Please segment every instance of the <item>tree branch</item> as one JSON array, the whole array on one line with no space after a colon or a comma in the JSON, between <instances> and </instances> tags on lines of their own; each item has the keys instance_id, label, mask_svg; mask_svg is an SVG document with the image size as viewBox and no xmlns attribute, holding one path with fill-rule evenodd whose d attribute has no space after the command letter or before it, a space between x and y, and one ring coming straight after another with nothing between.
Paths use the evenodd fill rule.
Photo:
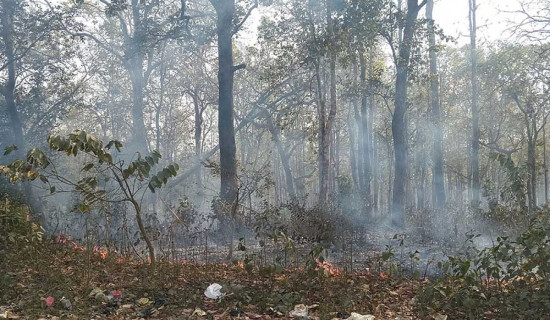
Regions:
<instances>
[{"instance_id":1,"label":"tree branch","mask_svg":"<svg viewBox=\"0 0 550 320\"><path fill-rule=\"evenodd\" d=\"M232 32L232 35L234 35L239 31L242 26L247 20L251 14L254 9L258 7L258 0L255 0L255 3L251 6L246 14L240 22L234 29Z\"/></svg>"}]
</instances>

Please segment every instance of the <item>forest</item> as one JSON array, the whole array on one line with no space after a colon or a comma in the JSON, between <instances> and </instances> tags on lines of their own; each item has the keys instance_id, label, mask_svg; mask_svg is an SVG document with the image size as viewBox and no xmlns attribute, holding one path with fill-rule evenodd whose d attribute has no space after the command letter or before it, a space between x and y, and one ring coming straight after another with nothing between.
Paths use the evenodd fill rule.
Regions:
<instances>
[{"instance_id":1,"label":"forest","mask_svg":"<svg viewBox=\"0 0 550 320\"><path fill-rule=\"evenodd\" d=\"M0 149L0 302L1 319L550 319L550 217L546 127L550 112L550 0L19 0L0 0Z\"/></svg>"}]
</instances>

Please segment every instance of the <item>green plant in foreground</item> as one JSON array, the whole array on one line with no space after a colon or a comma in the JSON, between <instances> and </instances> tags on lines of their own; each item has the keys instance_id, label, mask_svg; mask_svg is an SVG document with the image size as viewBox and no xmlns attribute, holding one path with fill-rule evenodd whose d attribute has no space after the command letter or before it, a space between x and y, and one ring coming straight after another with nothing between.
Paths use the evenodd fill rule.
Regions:
<instances>
[{"instance_id":1,"label":"green plant in foreground","mask_svg":"<svg viewBox=\"0 0 550 320\"><path fill-rule=\"evenodd\" d=\"M43 151L36 148L29 150L25 159L17 159L7 165L0 166L0 173L9 177L10 182L28 181L39 180L48 186L51 193L57 192L56 184L69 187L83 197L83 201L74 210L89 214L94 204L104 202L129 202L133 207L137 224L142 238L146 242L151 263L155 263L155 254L154 247L147 233L142 220L142 201L147 191L154 192L166 184L169 178L176 177L179 166L175 163L153 173L153 169L159 162L161 155L156 150L144 158L138 151L128 163L121 159L117 159L113 147L119 153L123 145L120 141L115 140L109 141L106 145L95 136L80 130L76 130L67 136L53 135L49 136L47 141L51 150L70 156L85 155L86 163L82 167L80 171L82 177L78 181L74 181L56 168L54 161ZM5 148L5 155L17 149L16 145Z\"/></svg>"},{"instance_id":2,"label":"green plant in foreground","mask_svg":"<svg viewBox=\"0 0 550 320\"><path fill-rule=\"evenodd\" d=\"M550 218L544 211L531 221L528 228L524 231L514 240L508 237L497 237L492 246L479 250L470 245L468 251L463 255L451 257L438 263L439 268L443 271L444 275L424 287L419 295L419 308L424 312L430 312L455 309L473 319L487 311L498 310L501 318L513 314L515 319L537 319L547 316L550 311ZM471 244L476 236L472 235L467 238Z\"/></svg>"}]
</instances>

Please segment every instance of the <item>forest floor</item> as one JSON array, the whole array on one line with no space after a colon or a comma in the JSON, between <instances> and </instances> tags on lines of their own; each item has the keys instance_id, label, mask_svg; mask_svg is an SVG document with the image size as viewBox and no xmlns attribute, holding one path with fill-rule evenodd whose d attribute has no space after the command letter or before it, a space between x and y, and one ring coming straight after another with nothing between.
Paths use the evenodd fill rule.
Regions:
<instances>
[{"instance_id":1,"label":"forest floor","mask_svg":"<svg viewBox=\"0 0 550 320\"><path fill-rule=\"evenodd\" d=\"M426 280L397 279L383 274L372 274L366 270L349 274L325 264L316 272L306 268L285 269L272 267L261 267L247 268L241 263L236 265L157 262L155 266L135 260L110 255L100 250L90 250L54 241L45 241L40 244L8 249L0 264L0 318L39 319L139 319L143 318L164 319L287 319L295 306L302 304L307 306L310 319L346 319L354 312L365 315L370 314L379 319L446 319L444 315L419 316L415 311L415 295ZM203 292L212 282L221 284L225 293L224 297L216 300L207 298Z\"/></svg>"}]
</instances>

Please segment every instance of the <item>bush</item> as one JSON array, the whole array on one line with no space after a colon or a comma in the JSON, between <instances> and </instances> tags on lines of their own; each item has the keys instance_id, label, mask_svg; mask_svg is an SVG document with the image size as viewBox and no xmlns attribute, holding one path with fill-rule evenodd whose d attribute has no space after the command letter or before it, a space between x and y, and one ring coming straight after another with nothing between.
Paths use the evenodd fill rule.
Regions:
<instances>
[{"instance_id":1,"label":"bush","mask_svg":"<svg viewBox=\"0 0 550 320\"><path fill-rule=\"evenodd\" d=\"M31 220L31 214L27 205L14 195L3 191L0 195L0 242L5 249L10 246L17 246L24 243L25 245L42 240L43 231L40 225Z\"/></svg>"},{"instance_id":2,"label":"bush","mask_svg":"<svg viewBox=\"0 0 550 320\"><path fill-rule=\"evenodd\" d=\"M424 314L452 309L470 318L479 318L479 315L489 313L500 319L513 315L514 319L540 319L546 317L550 311L550 217L547 212L542 212L530 222L528 228L524 231L513 241L508 237L498 237L494 245L478 251L472 243L480 235L469 235L467 249L464 253L458 256L451 257L446 261L442 261L438 265L444 273L443 277L424 287L419 296L419 306Z\"/></svg>"}]
</instances>

